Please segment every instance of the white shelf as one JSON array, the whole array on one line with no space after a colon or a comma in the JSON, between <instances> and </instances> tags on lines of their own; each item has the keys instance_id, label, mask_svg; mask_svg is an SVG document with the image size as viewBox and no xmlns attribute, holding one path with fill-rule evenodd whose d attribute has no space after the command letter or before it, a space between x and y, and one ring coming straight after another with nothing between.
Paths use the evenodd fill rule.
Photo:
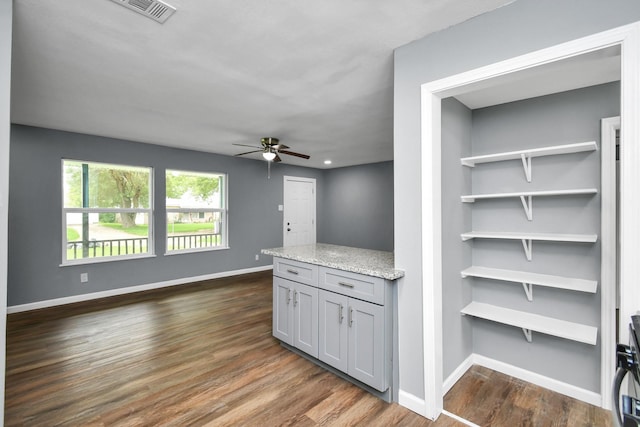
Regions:
<instances>
[{"instance_id":1,"label":"white shelf","mask_svg":"<svg viewBox=\"0 0 640 427\"><path fill-rule=\"evenodd\" d=\"M516 327L522 328L526 338L530 343L532 340L532 331L538 332L562 338L592 345L596 345L597 337L597 328L590 326L529 313L500 307L478 302L472 302L460 311L464 314Z\"/></svg>"},{"instance_id":2,"label":"white shelf","mask_svg":"<svg viewBox=\"0 0 640 427\"><path fill-rule=\"evenodd\" d=\"M586 188L582 189L557 190L541 191L529 191L506 193L485 194L471 195L467 195L461 196L461 201L467 203L472 203L476 200L484 199L507 198L523 197L533 196L531 197L548 196L556 196L579 195L597 194L598 190L595 188Z\"/></svg>"},{"instance_id":3,"label":"white shelf","mask_svg":"<svg viewBox=\"0 0 640 427\"><path fill-rule=\"evenodd\" d=\"M477 238L494 239L521 240L527 258L530 262L532 258L532 243L534 240L543 241L568 242L587 243L595 243L597 240L597 234L569 234L547 233L531 233L509 232L493 232L471 231L473 232L462 233L461 237L463 241Z\"/></svg>"},{"instance_id":4,"label":"white shelf","mask_svg":"<svg viewBox=\"0 0 640 427\"><path fill-rule=\"evenodd\" d=\"M522 161L527 181L531 183L531 158L536 157L576 153L586 151L593 151L597 149L597 143L594 141L585 142L539 148L529 149L500 153L461 158L461 164L468 167L475 167L476 164L520 159Z\"/></svg>"},{"instance_id":5,"label":"white shelf","mask_svg":"<svg viewBox=\"0 0 640 427\"><path fill-rule=\"evenodd\" d=\"M529 301L533 301L532 286L533 285L562 289L590 293L596 293L598 281L558 276L518 271L492 268L477 266L472 266L460 272L463 278L470 276L517 283L521 283Z\"/></svg>"},{"instance_id":6,"label":"white shelf","mask_svg":"<svg viewBox=\"0 0 640 427\"><path fill-rule=\"evenodd\" d=\"M583 189L556 190L540 191L531 191L504 193L486 194L466 195L461 196L462 203L473 203L477 200L504 198L514 198L519 197L521 201L527 218L530 222L533 218L533 212L532 197L551 196L589 195L592 194L597 194L598 190L595 188L587 188Z\"/></svg>"},{"instance_id":7,"label":"white shelf","mask_svg":"<svg viewBox=\"0 0 640 427\"><path fill-rule=\"evenodd\" d=\"M597 241L597 234L570 234L548 233L532 233L510 232L494 232L472 231L473 232L463 233L461 235L463 241L476 238L499 239L530 240L569 242L594 243Z\"/></svg>"},{"instance_id":8,"label":"white shelf","mask_svg":"<svg viewBox=\"0 0 640 427\"><path fill-rule=\"evenodd\" d=\"M597 143L593 141L579 143L562 145L531 149L520 150L516 151L492 154L461 158L461 164L465 166L473 167L477 164L510 160L514 160L521 159L521 156L524 155L529 158L536 157L574 153L586 151L593 151L597 149Z\"/></svg>"}]
</instances>

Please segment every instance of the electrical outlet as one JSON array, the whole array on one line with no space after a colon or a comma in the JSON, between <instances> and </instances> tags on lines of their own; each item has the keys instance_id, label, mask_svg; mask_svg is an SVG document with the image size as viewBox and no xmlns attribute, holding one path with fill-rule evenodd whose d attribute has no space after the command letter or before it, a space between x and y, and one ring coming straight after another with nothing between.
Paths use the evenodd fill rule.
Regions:
<instances>
[{"instance_id":1,"label":"electrical outlet","mask_svg":"<svg viewBox=\"0 0 640 427\"><path fill-rule=\"evenodd\" d=\"M255 260L258 261L259 260L259 256L257 253L255 256Z\"/></svg>"},{"instance_id":2,"label":"electrical outlet","mask_svg":"<svg viewBox=\"0 0 640 427\"><path fill-rule=\"evenodd\" d=\"M80 279L81 283L85 283L88 282L88 273L81 273L81 275Z\"/></svg>"}]
</instances>

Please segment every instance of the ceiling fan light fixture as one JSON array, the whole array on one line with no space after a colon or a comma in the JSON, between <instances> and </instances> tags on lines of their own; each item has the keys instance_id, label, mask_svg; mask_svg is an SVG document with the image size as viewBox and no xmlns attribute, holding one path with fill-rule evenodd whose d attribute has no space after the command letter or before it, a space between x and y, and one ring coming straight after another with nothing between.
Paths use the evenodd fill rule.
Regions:
<instances>
[{"instance_id":1,"label":"ceiling fan light fixture","mask_svg":"<svg viewBox=\"0 0 640 427\"><path fill-rule=\"evenodd\" d=\"M263 152L262 154L265 160L270 161L272 161L276 156L276 154L270 151L266 152Z\"/></svg>"}]
</instances>

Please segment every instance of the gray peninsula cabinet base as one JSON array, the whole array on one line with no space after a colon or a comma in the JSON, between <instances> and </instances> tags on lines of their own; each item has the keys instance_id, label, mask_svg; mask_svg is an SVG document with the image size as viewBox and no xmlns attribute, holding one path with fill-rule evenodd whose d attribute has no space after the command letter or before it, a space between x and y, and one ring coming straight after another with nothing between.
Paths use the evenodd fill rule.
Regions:
<instances>
[{"instance_id":1,"label":"gray peninsula cabinet base","mask_svg":"<svg viewBox=\"0 0 640 427\"><path fill-rule=\"evenodd\" d=\"M393 351L394 345L393 288L392 281L380 278L288 259L274 257L273 274L273 335L289 348L359 386L388 401L397 400L393 391L394 381Z\"/></svg>"}]
</instances>

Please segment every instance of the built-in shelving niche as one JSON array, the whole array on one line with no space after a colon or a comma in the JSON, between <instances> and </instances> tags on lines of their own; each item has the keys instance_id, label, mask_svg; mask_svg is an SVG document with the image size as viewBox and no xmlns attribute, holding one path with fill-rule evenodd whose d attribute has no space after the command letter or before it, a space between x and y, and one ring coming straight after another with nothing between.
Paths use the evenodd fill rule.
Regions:
<instances>
[{"instance_id":1,"label":"built-in shelving niche","mask_svg":"<svg viewBox=\"0 0 640 427\"><path fill-rule=\"evenodd\" d=\"M461 310L462 314L520 328L528 342L532 342L533 331L596 346L598 328L591 326L484 303L473 301ZM542 286L570 291L595 293L597 289L597 281L512 270L499 269L481 266L472 266L461 271L461 277L474 277L497 280L521 284L528 300L533 302L533 286ZM596 150L598 145L593 141L529 149L470 157L461 158L461 165L473 168L478 164L521 159L527 183L532 181L532 158L537 157L575 153ZM531 262L533 255L533 242L538 241L594 244L598 238L597 234L530 233L524 232L481 231L469 231L461 234L462 240L485 239L517 240L521 241L527 260ZM478 200L510 198L520 198L528 221L533 221L533 197L551 197L586 196L598 194L597 188L551 190L461 195L461 203L474 203Z\"/></svg>"}]
</instances>

